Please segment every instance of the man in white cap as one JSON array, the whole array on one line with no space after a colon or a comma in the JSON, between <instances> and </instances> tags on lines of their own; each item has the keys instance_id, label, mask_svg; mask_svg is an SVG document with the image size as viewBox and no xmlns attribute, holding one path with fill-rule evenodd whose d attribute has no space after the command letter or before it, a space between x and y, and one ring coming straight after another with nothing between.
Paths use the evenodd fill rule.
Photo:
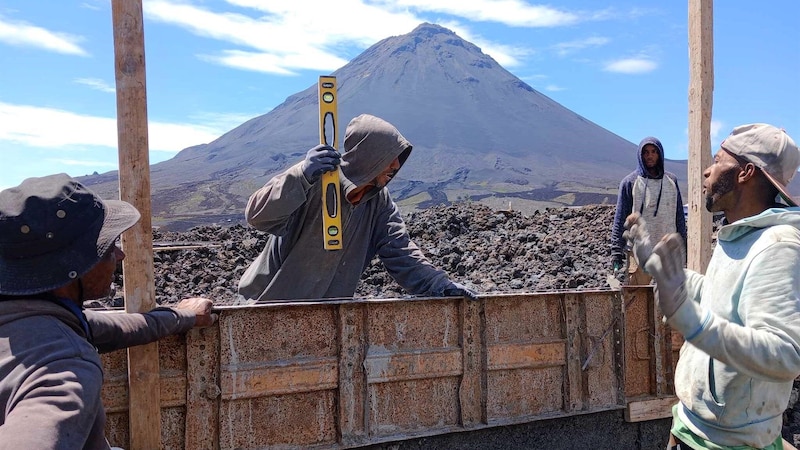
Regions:
<instances>
[{"instance_id":1,"label":"man in white cap","mask_svg":"<svg viewBox=\"0 0 800 450\"><path fill-rule=\"evenodd\" d=\"M628 239L632 241L637 258L656 281L656 299L667 323L686 338L676 368L674 384L679 403L674 406L669 449L705 448L722 449L782 449L782 414L786 408L794 379L800 374L800 209L785 188L800 167L800 150L784 130L763 123L738 126L721 144L710 167L705 170L703 188L707 209L712 212L724 211L725 219L705 275L683 268L683 243L677 234L668 235L653 248L639 215L631 215L626 224Z\"/></svg>"},{"instance_id":2,"label":"man in white cap","mask_svg":"<svg viewBox=\"0 0 800 450\"><path fill-rule=\"evenodd\" d=\"M29 178L16 187L0 191L0 449L108 449L109 445L104 435L105 415L101 399L103 374L99 353L149 343L171 334L182 333L195 326L208 326L214 322L211 300L202 298L186 298L175 308L157 308L146 314L107 313L83 310L83 301L109 296L116 264L126 256L115 244L117 238L139 220L141 214L131 205L122 201L105 201L64 173L40 178Z\"/></svg>"}]
</instances>

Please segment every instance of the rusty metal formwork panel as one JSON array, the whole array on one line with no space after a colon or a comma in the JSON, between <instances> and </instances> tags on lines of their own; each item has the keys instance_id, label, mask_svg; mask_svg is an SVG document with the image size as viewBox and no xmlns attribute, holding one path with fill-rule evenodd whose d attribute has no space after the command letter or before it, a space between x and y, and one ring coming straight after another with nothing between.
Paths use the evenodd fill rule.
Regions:
<instances>
[{"instance_id":1,"label":"rusty metal formwork panel","mask_svg":"<svg viewBox=\"0 0 800 450\"><path fill-rule=\"evenodd\" d=\"M180 336L171 336L159 342L160 389L162 438L162 448L169 450L185 448L184 435L184 426L186 422L186 395L187 389L186 370L187 364L184 338ZM102 356L104 375L104 383L102 391L103 401L107 416L107 438L112 445L126 446L129 441L128 390L127 384L128 366L126 351L116 351Z\"/></svg>"},{"instance_id":2,"label":"rusty metal formwork panel","mask_svg":"<svg viewBox=\"0 0 800 450\"><path fill-rule=\"evenodd\" d=\"M303 307L287 307L264 309L240 309L221 315L219 323L220 335L220 428L219 439L221 448L258 448L268 446L299 446L333 444L337 443L336 415L335 411L338 381L338 357L339 349L337 305L307 306Z\"/></svg>"},{"instance_id":3,"label":"rusty metal formwork panel","mask_svg":"<svg viewBox=\"0 0 800 450\"><path fill-rule=\"evenodd\" d=\"M623 288L621 292L625 322L624 326L625 382L625 395L628 400L645 397L667 397L674 394L673 375L679 351L683 341L679 333L673 333L669 327L663 323L663 317L655 306L652 287L639 287Z\"/></svg>"},{"instance_id":4,"label":"rusty metal formwork panel","mask_svg":"<svg viewBox=\"0 0 800 450\"><path fill-rule=\"evenodd\" d=\"M488 359L487 405L489 422L497 424L617 408L622 406L618 393L619 380L615 374L614 325L618 313L615 309L613 295L565 294L538 295L538 296L508 296L486 303L486 336Z\"/></svg>"},{"instance_id":5,"label":"rusty metal formwork panel","mask_svg":"<svg viewBox=\"0 0 800 450\"><path fill-rule=\"evenodd\" d=\"M609 291L484 296L477 302L456 298L318 301L221 308L217 325L159 342L161 368L162 444L166 449L348 448L408 438L622 408L630 397L656 396L672 388L667 379L657 383L651 330L658 329L646 291L630 290L621 294ZM128 442L127 363L124 350L103 356L106 378L103 393L108 415L108 436L112 444L125 448ZM663 343L661 362L671 365L676 358ZM669 377L672 372L664 370L660 376Z\"/></svg>"},{"instance_id":6,"label":"rusty metal formwork panel","mask_svg":"<svg viewBox=\"0 0 800 450\"><path fill-rule=\"evenodd\" d=\"M444 299L437 301L417 301L374 304L367 307L365 328L367 351L363 364L365 369L367 410L366 415L368 435L372 437L391 436L401 433L411 433L441 429L450 431L459 425L459 385L463 373L462 336L459 304L462 300Z\"/></svg>"}]
</instances>

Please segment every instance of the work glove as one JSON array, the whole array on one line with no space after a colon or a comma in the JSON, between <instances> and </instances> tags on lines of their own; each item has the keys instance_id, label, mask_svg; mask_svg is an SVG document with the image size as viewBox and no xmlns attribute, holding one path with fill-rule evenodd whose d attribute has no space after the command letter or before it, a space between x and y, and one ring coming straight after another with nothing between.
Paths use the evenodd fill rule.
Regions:
<instances>
[{"instance_id":1,"label":"work glove","mask_svg":"<svg viewBox=\"0 0 800 450\"><path fill-rule=\"evenodd\" d=\"M319 180L323 173L335 170L341 161L341 154L332 147L324 144L320 144L307 151L305 159L302 164L302 172L307 181L312 184Z\"/></svg>"},{"instance_id":2,"label":"work glove","mask_svg":"<svg viewBox=\"0 0 800 450\"><path fill-rule=\"evenodd\" d=\"M688 295L685 287L686 277L684 270L684 250L683 241L680 235L676 233L671 233L664 237L654 248L652 254L645 264L645 269L655 278L655 297L658 305L665 317L670 318L686 300Z\"/></svg>"},{"instance_id":3,"label":"work glove","mask_svg":"<svg viewBox=\"0 0 800 450\"><path fill-rule=\"evenodd\" d=\"M653 251L653 244L651 243L650 236L646 228L646 221L637 213L633 213L626 218L625 225L626 230L622 235L628 242L631 247L635 259L638 266L644 268L647 272L646 263Z\"/></svg>"},{"instance_id":4,"label":"work glove","mask_svg":"<svg viewBox=\"0 0 800 450\"><path fill-rule=\"evenodd\" d=\"M612 268L614 273L615 273L619 272L622 268L624 264L623 255L613 255L612 258Z\"/></svg>"},{"instance_id":5,"label":"work glove","mask_svg":"<svg viewBox=\"0 0 800 450\"><path fill-rule=\"evenodd\" d=\"M467 298L469 300L478 301L478 294L474 291L456 282L452 282L451 286L447 288L443 291L443 296L458 296Z\"/></svg>"}]
</instances>

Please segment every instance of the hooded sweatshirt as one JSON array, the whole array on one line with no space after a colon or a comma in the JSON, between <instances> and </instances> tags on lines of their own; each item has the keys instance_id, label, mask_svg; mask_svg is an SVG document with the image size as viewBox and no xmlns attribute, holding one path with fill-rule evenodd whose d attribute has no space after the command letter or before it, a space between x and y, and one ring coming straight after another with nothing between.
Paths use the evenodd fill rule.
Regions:
<instances>
[{"instance_id":1,"label":"hooded sweatshirt","mask_svg":"<svg viewBox=\"0 0 800 450\"><path fill-rule=\"evenodd\" d=\"M195 313L161 307L144 314L130 314L111 312L85 311L84 319L54 301L27 298L0 300L0 450L37 449L108 449L109 445L104 435L105 414L101 399L103 376L102 364L98 353L149 343L168 335L188 331L195 323Z\"/></svg>"},{"instance_id":2,"label":"hooded sweatshirt","mask_svg":"<svg viewBox=\"0 0 800 450\"><path fill-rule=\"evenodd\" d=\"M623 236L625 219L633 212L638 212L645 220L652 242L658 242L664 235L675 232L680 234L685 243L687 237L683 203L676 176L669 172L664 172L664 151L661 143L656 137L646 137L639 144L637 152L637 169L624 178L620 183L615 215L612 228L611 249L611 257L622 258L628 243ZM659 156L655 175L650 175L642 158L642 151L647 144L655 145Z\"/></svg>"},{"instance_id":3,"label":"hooded sweatshirt","mask_svg":"<svg viewBox=\"0 0 800 450\"><path fill-rule=\"evenodd\" d=\"M681 349L675 376L675 390L680 401L675 419L685 425L696 435L714 443L727 446L746 445L760 449L774 442L781 433L782 414L786 407L794 379L800 374L800 207L770 209L719 228L717 242L705 276L686 269L688 298L666 322L685 336L686 341Z\"/></svg>"},{"instance_id":4,"label":"hooded sweatshirt","mask_svg":"<svg viewBox=\"0 0 800 450\"><path fill-rule=\"evenodd\" d=\"M270 234L264 249L240 278L238 293L247 300L271 300L341 298L353 296L362 273L377 254L389 274L408 292L420 295L439 296L453 285L444 271L434 267L410 238L399 210L386 187L371 187L355 205L343 200L341 209L343 246L342 250L328 251L323 248L322 226L323 228L321 181L309 184L303 174L301 161L270 180L250 197L245 212L248 223L257 229ZM397 157L402 167L413 147L393 125L377 117L365 114L355 118L348 124L345 136L345 151L342 156L340 180L345 199L357 188L367 185Z\"/></svg>"}]
</instances>

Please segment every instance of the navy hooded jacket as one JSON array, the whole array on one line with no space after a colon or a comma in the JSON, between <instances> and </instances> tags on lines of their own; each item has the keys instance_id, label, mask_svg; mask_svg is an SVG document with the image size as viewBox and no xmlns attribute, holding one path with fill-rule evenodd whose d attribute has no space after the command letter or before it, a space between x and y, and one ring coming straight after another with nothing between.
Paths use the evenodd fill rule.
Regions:
<instances>
[{"instance_id":1,"label":"navy hooded jacket","mask_svg":"<svg viewBox=\"0 0 800 450\"><path fill-rule=\"evenodd\" d=\"M686 243L686 225L683 210L683 203L676 176L664 170L664 153L662 143L655 137L646 137L639 143L637 151L638 168L624 178L620 183L611 239L611 255L613 259L623 259L627 245L623 236L625 219L633 212L639 212L645 220L652 242L656 242L669 233L678 232ZM647 144L655 145L659 158L656 168L656 174L650 175L642 158L642 151Z\"/></svg>"}]
</instances>

